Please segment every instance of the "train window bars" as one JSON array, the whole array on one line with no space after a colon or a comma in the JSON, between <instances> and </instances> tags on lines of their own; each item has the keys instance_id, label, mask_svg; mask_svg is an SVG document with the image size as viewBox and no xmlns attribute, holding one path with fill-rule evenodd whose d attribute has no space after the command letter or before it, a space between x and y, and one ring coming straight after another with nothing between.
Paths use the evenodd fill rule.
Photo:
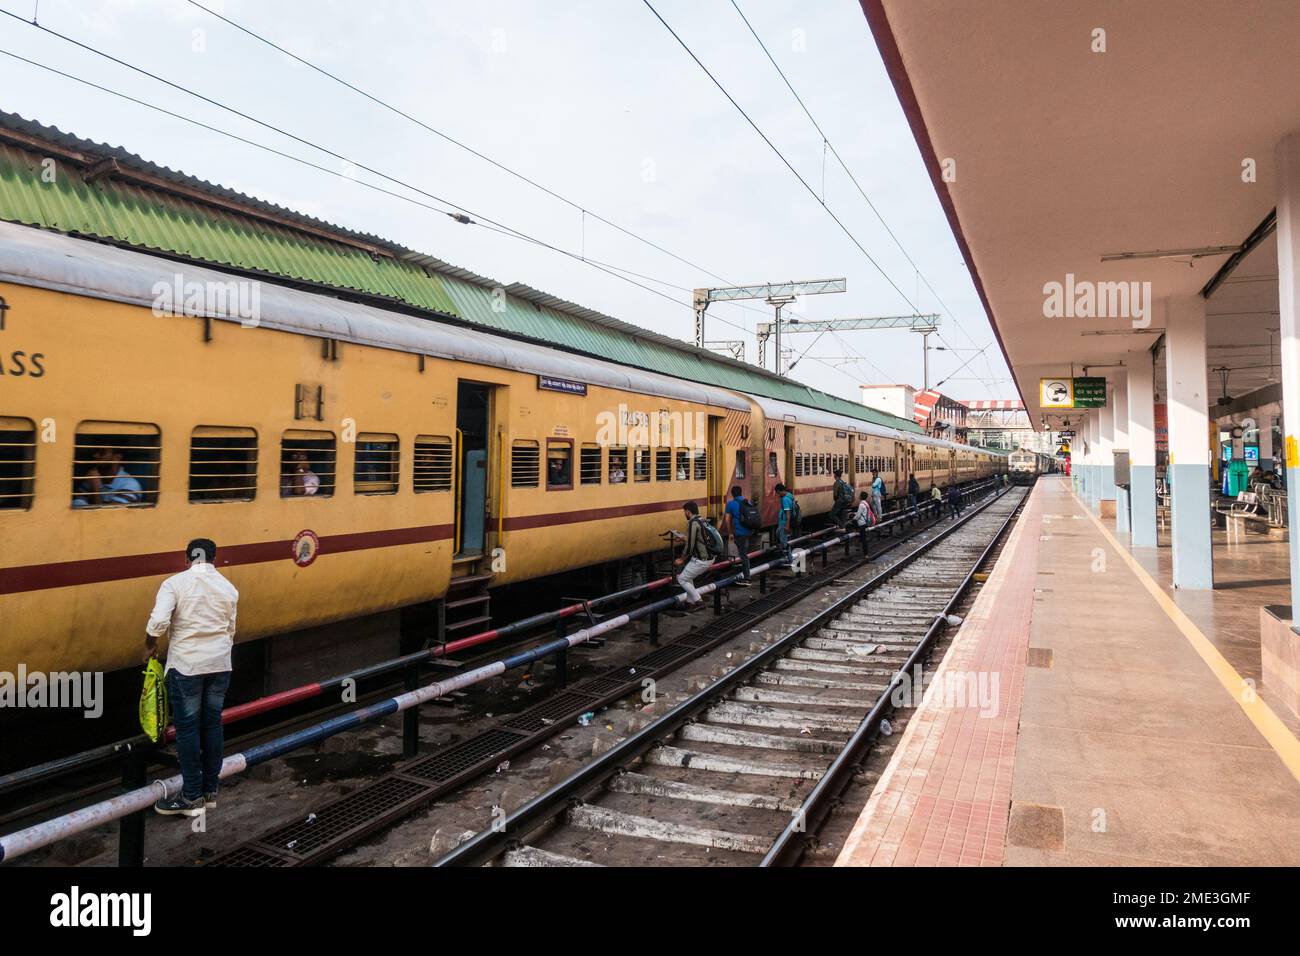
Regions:
<instances>
[{"instance_id":1,"label":"train window bars","mask_svg":"<svg viewBox=\"0 0 1300 956\"><path fill-rule=\"evenodd\" d=\"M595 444L584 444L580 451L580 483L585 485L592 484L600 484L602 480L602 452L600 446Z\"/></svg>"},{"instance_id":2,"label":"train window bars","mask_svg":"<svg viewBox=\"0 0 1300 956\"><path fill-rule=\"evenodd\" d=\"M695 481L703 481L708 479L708 453L706 449L700 448L692 451L692 476Z\"/></svg>"},{"instance_id":3,"label":"train window bars","mask_svg":"<svg viewBox=\"0 0 1300 956\"><path fill-rule=\"evenodd\" d=\"M249 427L200 426L194 428L191 434L189 482L189 501L195 503L250 501L255 498L257 477L258 445L257 431Z\"/></svg>"},{"instance_id":4,"label":"train window bars","mask_svg":"<svg viewBox=\"0 0 1300 956\"><path fill-rule=\"evenodd\" d=\"M609 484L622 484L627 482L628 450L625 446L611 446L608 451L609 465Z\"/></svg>"},{"instance_id":5,"label":"train window bars","mask_svg":"<svg viewBox=\"0 0 1300 956\"><path fill-rule=\"evenodd\" d=\"M356 437L354 459L354 492L358 494L379 495L394 494L398 491L400 461L399 440L397 435L381 433L359 433Z\"/></svg>"},{"instance_id":6,"label":"train window bars","mask_svg":"<svg viewBox=\"0 0 1300 956\"><path fill-rule=\"evenodd\" d=\"M512 487L522 488L527 487L538 487L540 476L540 450L538 442L530 440L514 440L512 447L511 470L511 481Z\"/></svg>"},{"instance_id":7,"label":"train window bars","mask_svg":"<svg viewBox=\"0 0 1300 956\"><path fill-rule=\"evenodd\" d=\"M281 498L308 497L333 497L336 483L336 441L333 432L325 431L290 429L282 434L279 469Z\"/></svg>"},{"instance_id":8,"label":"train window bars","mask_svg":"<svg viewBox=\"0 0 1300 956\"><path fill-rule=\"evenodd\" d=\"M547 490L570 490L574 487L573 472L573 439L547 439Z\"/></svg>"},{"instance_id":9,"label":"train window bars","mask_svg":"<svg viewBox=\"0 0 1300 956\"><path fill-rule=\"evenodd\" d=\"M805 472L804 454L798 452L795 456L795 477L802 477Z\"/></svg>"},{"instance_id":10,"label":"train window bars","mask_svg":"<svg viewBox=\"0 0 1300 956\"><path fill-rule=\"evenodd\" d=\"M736 461L734 474L734 478L738 480L746 478L746 452L743 448L736 451Z\"/></svg>"},{"instance_id":11,"label":"train window bars","mask_svg":"<svg viewBox=\"0 0 1300 956\"><path fill-rule=\"evenodd\" d=\"M682 448L675 450L675 476L677 480L689 480L691 476L691 468L689 450Z\"/></svg>"},{"instance_id":12,"label":"train window bars","mask_svg":"<svg viewBox=\"0 0 1300 956\"><path fill-rule=\"evenodd\" d=\"M656 481L670 481L673 479L672 456L673 454L672 449L657 449L655 453L655 463Z\"/></svg>"},{"instance_id":13,"label":"train window bars","mask_svg":"<svg viewBox=\"0 0 1300 956\"><path fill-rule=\"evenodd\" d=\"M633 462L634 468L633 477L635 482L648 482L651 477L650 448L635 448L633 452Z\"/></svg>"},{"instance_id":14,"label":"train window bars","mask_svg":"<svg viewBox=\"0 0 1300 956\"><path fill-rule=\"evenodd\" d=\"M420 493L450 491L452 486L452 475L453 457L452 442L450 436L436 436L420 435L415 437L413 467L413 492Z\"/></svg>"},{"instance_id":15,"label":"train window bars","mask_svg":"<svg viewBox=\"0 0 1300 956\"><path fill-rule=\"evenodd\" d=\"M780 478L778 467L778 455L775 451L769 453L768 460L768 472L771 477Z\"/></svg>"},{"instance_id":16,"label":"train window bars","mask_svg":"<svg viewBox=\"0 0 1300 956\"><path fill-rule=\"evenodd\" d=\"M159 427L153 424L88 421L77 426L73 456L72 507L79 508L152 506L157 504L161 448Z\"/></svg>"},{"instance_id":17,"label":"train window bars","mask_svg":"<svg viewBox=\"0 0 1300 956\"><path fill-rule=\"evenodd\" d=\"M0 416L0 510L30 510L34 494L35 450L35 425L29 419Z\"/></svg>"}]
</instances>

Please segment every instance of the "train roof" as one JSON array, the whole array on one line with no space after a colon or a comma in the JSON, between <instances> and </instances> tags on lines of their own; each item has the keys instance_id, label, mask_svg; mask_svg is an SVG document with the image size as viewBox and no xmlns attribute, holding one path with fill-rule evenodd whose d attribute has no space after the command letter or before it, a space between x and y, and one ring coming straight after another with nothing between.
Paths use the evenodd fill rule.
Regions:
<instances>
[{"instance_id":1,"label":"train roof","mask_svg":"<svg viewBox=\"0 0 1300 956\"><path fill-rule=\"evenodd\" d=\"M764 397L750 395L751 400L761 409L768 420L783 420L831 428L918 444L962 450L972 450L995 454L987 450L949 441L931 436L893 429L824 411Z\"/></svg>"},{"instance_id":2,"label":"train roof","mask_svg":"<svg viewBox=\"0 0 1300 956\"><path fill-rule=\"evenodd\" d=\"M474 330L460 328L377 307L264 283L260 291L258 327L526 372L654 396L748 411L748 401L731 391ZM178 278L183 283L231 283L229 274L144 253L7 223L0 222L0 281L148 307L157 302L159 284L172 289ZM236 309L219 309L213 306L185 313L240 323Z\"/></svg>"},{"instance_id":3,"label":"train roof","mask_svg":"<svg viewBox=\"0 0 1300 956\"><path fill-rule=\"evenodd\" d=\"M527 340L647 372L776 399L915 434L921 431L917 424L569 302L523 284L504 284L370 234L353 231L144 160L123 148L86 140L10 113L0 112L0 219L90 238L212 267L234 271L406 311L427 321L455 322L501 336ZM48 158L59 161L59 175L49 182L41 174Z\"/></svg>"}]
</instances>

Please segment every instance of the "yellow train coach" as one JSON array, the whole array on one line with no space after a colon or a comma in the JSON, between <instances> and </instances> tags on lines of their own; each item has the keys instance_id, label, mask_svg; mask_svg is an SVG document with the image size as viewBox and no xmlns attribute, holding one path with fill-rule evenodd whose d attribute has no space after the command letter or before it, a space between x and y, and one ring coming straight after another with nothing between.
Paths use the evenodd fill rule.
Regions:
<instances>
[{"instance_id":1,"label":"yellow train coach","mask_svg":"<svg viewBox=\"0 0 1300 956\"><path fill-rule=\"evenodd\" d=\"M792 484L807 516L830 510L829 473L839 466L862 488L877 468L897 495L914 469L921 483L974 480L999 467L990 454L849 418L262 281L256 317L242 321L167 292L237 286L226 273L31 228L0 223L0 294L5 305L0 398L0 670L118 669L138 661L144 620L161 579L181 569L183 543L200 535L218 541L218 563L240 591L239 640L245 641L443 598L456 579L475 578L499 586L653 552L666 529L681 526L681 503L694 498L716 517L728 488L739 483L775 520L774 484Z\"/></svg>"}]
</instances>

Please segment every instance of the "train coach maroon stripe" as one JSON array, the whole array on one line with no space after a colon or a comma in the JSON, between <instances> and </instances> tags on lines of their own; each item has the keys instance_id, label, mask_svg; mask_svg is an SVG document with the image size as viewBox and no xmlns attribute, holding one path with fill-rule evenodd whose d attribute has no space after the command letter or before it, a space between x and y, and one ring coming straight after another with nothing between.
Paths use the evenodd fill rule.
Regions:
<instances>
[{"instance_id":1,"label":"train coach maroon stripe","mask_svg":"<svg viewBox=\"0 0 1300 956\"><path fill-rule=\"evenodd\" d=\"M185 568L182 547L172 551L43 564L0 569L0 594L14 593L176 573ZM319 553L324 555L449 539L453 533L452 525L447 524L321 536ZM292 559L293 539L218 547L218 567L252 564Z\"/></svg>"},{"instance_id":2,"label":"train coach maroon stripe","mask_svg":"<svg viewBox=\"0 0 1300 956\"><path fill-rule=\"evenodd\" d=\"M506 517L504 521L505 531L523 530L605 519L680 510L687 499L679 498L664 501L581 510L569 512L555 512L528 516ZM709 502L716 502L719 498L713 495Z\"/></svg>"}]
</instances>

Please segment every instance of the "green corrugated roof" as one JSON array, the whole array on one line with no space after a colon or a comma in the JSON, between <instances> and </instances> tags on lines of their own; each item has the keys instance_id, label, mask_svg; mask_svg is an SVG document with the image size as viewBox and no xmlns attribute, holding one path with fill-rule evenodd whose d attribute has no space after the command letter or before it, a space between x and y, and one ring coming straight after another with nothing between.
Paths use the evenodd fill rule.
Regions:
<instances>
[{"instance_id":1,"label":"green corrugated roof","mask_svg":"<svg viewBox=\"0 0 1300 956\"><path fill-rule=\"evenodd\" d=\"M379 238L348 230L150 163L120 148L90 142L0 111L0 219L100 239L180 258L383 299L504 334L522 337L639 368L833 412L907 431L921 431L915 422L887 414L560 300L523 285L505 286ZM42 159L51 154L60 161L52 182L43 173ZM109 164L99 175L86 175L100 164Z\"/></svg>"}]
</instances>

